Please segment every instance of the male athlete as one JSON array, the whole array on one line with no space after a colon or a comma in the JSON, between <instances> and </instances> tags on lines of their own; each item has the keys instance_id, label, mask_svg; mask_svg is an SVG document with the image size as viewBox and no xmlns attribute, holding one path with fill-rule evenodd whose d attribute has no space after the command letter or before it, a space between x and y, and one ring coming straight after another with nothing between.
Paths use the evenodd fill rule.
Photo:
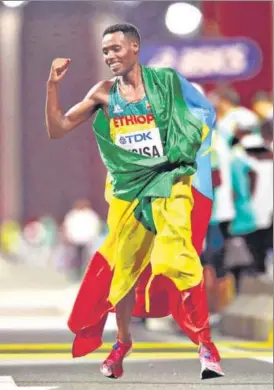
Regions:
<instances>
[{"instance_id":1,"label":"male athlete","mask_svg":"<svg viewBox=\"0 0 274 390\"><path fill-rule=\"evenodd\" d=\"M58 58L53 61L47 85L46 114L47 131L50 138L61 138L91 117L96 112L99 124L95 133L101 154L109 172L106 188L106 197L110 205L108 220L110 234L91 262L83 281L69 321L69 327L76 335L73 350L73 356L82 356L98 348L102 343L101 338L108 312L112 311L116 313L118 331L116 343L106 360L101 365L101 373L110 378L120 378L123 373L123 359L132 349L132 340L129 328L131 315L162 317L171 313L182 329L199 348L199 357L201 364L201 380L225 375L220 366L220 356L210 336L209 321L205 289L199 257L210 214L204 217L204 212L210 202L196 190L201 183L192 178L196 168L195 159L204 158L199 166L203 169L209 155L205 149L200 157L199 149L209 130L203 133L201 123L205 122L210 114L205 114L202 119L195 118L195 111L199 117L202 111L199 104L211 107L188 82L171 69L155 70L139 65L140 35L134 25L120 24L108 27L103 34L102 50L106 65L110 68L114 76L111 80L101 81L90 90L81 102L72 107L67 113L63 113L59 103L58 93L59 81L66 75L71 59ZM190 93L192 114L182 96ZM203 199L202 206L198 209L199 199ZM204 176L211 178L209 169ZM205 191L212 185L208 182Z\"/></svg>"}]
</instances>

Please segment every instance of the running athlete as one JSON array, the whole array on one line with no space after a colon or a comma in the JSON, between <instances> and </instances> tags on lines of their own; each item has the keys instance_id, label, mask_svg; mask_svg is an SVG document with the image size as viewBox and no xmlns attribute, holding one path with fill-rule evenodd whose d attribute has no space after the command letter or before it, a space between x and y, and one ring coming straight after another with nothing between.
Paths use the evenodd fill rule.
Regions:
<instances>
[{"instance_id":1,"label":"running athlete","mask_svg":"<svg viewBox=\"0 0 274 390\"><path fill-rule=\"evenodd\" d=\"M211 130L216 116L208 101L186 80L177 72L169 68L155 69L143 66L139 63L140 37L138 30L130 24L119 24L108 27L103 34L102 51L106 64L113 73L113 79L101 81L93 87L82 100L65 113L61 110L58 94L59 84L68 70L71 60L67 58L58 58L53 61L47 85L46 112L46 123L49 137L55 139L62 138L96 113L93 126L100 153L108 171L105 196L109 204L108 222L109 233L104 243L96 253L88 267L67 324L76 337L73 344L73 357L82 356L95 350L102 344L102 334L109 311L115 312L118 330L116 343L101 367L102 374L110 378L120 378L123 374L123 360L132 350L132 338L129 327L132 315L143 317L161 317L171 314L182 329L197 346L201 365L201 379L205 379L223 376L218 350L211 339L206 294L201 263L199 259L211 212L212 196L210 157Z\"/></svg>"}]
</instances>

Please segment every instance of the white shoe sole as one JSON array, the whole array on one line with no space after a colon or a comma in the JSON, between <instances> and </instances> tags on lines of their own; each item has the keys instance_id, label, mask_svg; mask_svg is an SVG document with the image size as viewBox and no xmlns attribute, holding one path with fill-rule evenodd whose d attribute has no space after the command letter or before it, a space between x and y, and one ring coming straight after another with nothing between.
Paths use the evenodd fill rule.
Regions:
<instances>
[{"instance_id":1,"label":"white shoe sole","mask_svg":"<svg viewBox=\"0 0 274 390\"><path fill-rule=\"evenodd\" d=\"M107 377L111 379L117 379L121 377L122 375L120 377L116 377L113 373L110 367L104 364L103 363L100 367L100 372L106 377ZM132 350L131 348L124 357L125 358L131 354Z\"/></svg>"}]
</instances>

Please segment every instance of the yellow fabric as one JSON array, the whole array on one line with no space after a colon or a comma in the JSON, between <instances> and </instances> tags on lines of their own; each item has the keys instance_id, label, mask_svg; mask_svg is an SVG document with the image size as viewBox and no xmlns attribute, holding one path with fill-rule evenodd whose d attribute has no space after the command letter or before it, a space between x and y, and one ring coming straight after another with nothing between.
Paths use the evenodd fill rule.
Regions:
<instances>
[{"instance_id":1,"label":"yellow fabric","mask_svg":"<svg viewBox=\"0 0 274 390\"><path fill-rule=\"evenodd\" d=\"M114 271L112 282L108 299L114 307L128 292L138 279L143 270L145 269L149 262L151 247L153 240L153 234L147 231L140 222L135 219L133 211L139 201L129 202L112 197L110 205L108 218L109 234L104 243L99 250Z\"/></svg>"},{"instance_id":2,"label":"yellow fabric","mask_svg":"<svg viewBox=\"0 0 274 390\"><path fill-rule=\"evenodd\" d=\"M202 131L202 142L205 140L208 135L210 130L208 126L205 124L203 124Z\"/></svg>"},{"instance_id":3,"label":"yellow fabric","mask_svg":"<svg viewBox=\"0 0 274 390\"><path fill-rule=\"evenodd\" d=\"M157 232L157 234L154 239L154 244L151 256L152 271L156 275L162 273L171 278L174 282L179 290L183 290L193 286L200 282L202 274L202 269L199 257L192 244L191 213L193 205L193 199L191 187L191 177L186 177L173 186L171 197L166 199L164 198L157 199L152 203L153 217Z\"/></svg>"},{"instance_id":4,"label":"yellow fabric","mask_svg":"<svg viewBox=\"0 0 274 390\"><path fill-rule=\"evenodd\" d=\"M126 295L136 282L142 272L150 262L152 267L152 276L148 284L146 294L146 309L149 310L149 288L155 275L161 274L171 279L180 291L184 290L199 284L202 278L202 268L199 257L192 244L191 229L191 213L193 202L190 177L185 177L173 186L171 196L167 199L163 198L155 200L152 205L153 216L157 232L156 236L146 230L140 222L136 220L133 211L138 201L128 202L114 198L111 194L111 184L107 181L106 192L110 205L108 218L109 234L99 251L106 259L114 273L109 296L109 301L114 306Z\"/></svg>"},{"instance_id":5,"label":"yellow fabric","mask_svg":"<svg viewBox=\"0 0 274 390\"><path fill-rule=\"evenodd\" d=\"M199 284L202 278L202 266L198 255L192 243L191 213L193 206L193 199L191 187L191 177L184 177L178 183L173 186L171 197L166 199L163 198L155 200L152 205L153 217L157 232L154 242L150 259L152 268L152 276L161 274L167 277L173 281L179 291L182 291ZM146 303L146 309L149 310L148 301L149 294L147 290Z\"/></svg>"},{"instance_id":6,"label":"yellow fabric","mask_svg":"<svg viewBox=\"0 0 274 390\"><path fill-rule=\"evenodd\" d=\"M202 133L202 143L205 140L208 135L210 130L208 126L205 124L203 124ZM209 148L205 150L202 154L203 157L207 155L207 154L212 152L213 149L211 145ZM213 133L214 135L214 132Z\"/></svg>"},{"instance_id":7,"label":"yellow fabric","mask_svg":"<svg viewBox=\"0 0 274 390\"><path fill-rule=\"evenodd\" d=\"M127 294L137 281L140 275L150 262L152 267L152 275L148 283L146 293L146 310L149 311L149 289L153 281L154 276L161 274L171 279L180 291L184 290L199 284L202 278L202 268L199 257L192 244L191 213L193 202L191 186L192 177L185 177L173 186L170 198L161 198L154 201L152 205L153 217L157 232L156 236L148 231L144 227L134 216L134 210L139 201L128 202L113 197L110 178L108 174L105 189L105 198L109 205L109 213L108 218L109 234L99 251L106 259L114 272L108 300L114 306ZM117 135L155 128L155 122L152 114L126 116L131 119L132 123L127 122L125 117L110 119L110 134L114 143ZM204 124L203 131L203 141L208 134L209 128ZM143 124L137 123L144 120Z\"/></svg>"}]
</instances>

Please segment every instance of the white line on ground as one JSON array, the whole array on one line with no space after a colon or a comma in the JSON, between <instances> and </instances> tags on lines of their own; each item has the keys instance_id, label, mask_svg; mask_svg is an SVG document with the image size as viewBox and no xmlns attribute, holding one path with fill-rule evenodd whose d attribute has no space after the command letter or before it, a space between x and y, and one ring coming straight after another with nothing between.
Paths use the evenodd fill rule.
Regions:
<instances>
[{"instance_id":1,"label":"white line on ground","mask_svg":"<svg viewBox=\"0 0 274 390\"><path fill-rule=\"evenodd\" d=\"M253 357L253 359L261 361L271 363L269 364L273 364L273 356L271 357Z\"/></svg>"},{"instance_id":2,"label":"white line on ground","mask_svg":"<svg viewBox=\"0 0 274 390\"><path fill-rule=\"evenodd\" d=\"M49 390L58 389L58 387L18 387L11 376L0 376L0 390L14 390L18 389L31 390Z\"/></svg>"}]
</instances>

